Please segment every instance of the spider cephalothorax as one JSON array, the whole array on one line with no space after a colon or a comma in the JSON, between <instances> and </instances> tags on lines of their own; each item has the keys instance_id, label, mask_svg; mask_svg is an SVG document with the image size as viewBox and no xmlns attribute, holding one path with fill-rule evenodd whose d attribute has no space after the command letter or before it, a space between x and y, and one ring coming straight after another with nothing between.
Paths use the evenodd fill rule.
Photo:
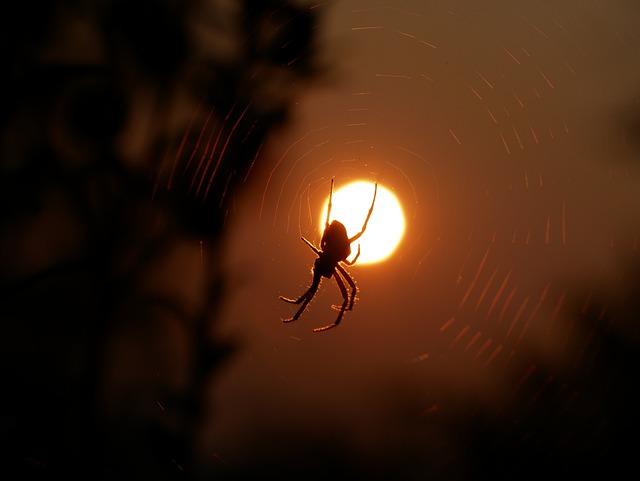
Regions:
<instances>
[{"instance_id":1,"label":"spider cephalothorax","mask_svg":"<svg viewBox=\"0 0 640 481\"><path fill-rule=\"evenodd\" d=\"M362 236L373 211L377 190L377 183L375 184L372 204L360 232L349 239L345 226L337 220L329 221L332 205L332 196L334 182L332 178L324 233L319 248L315 246L304 237L301 238L318 256L314 263L312 284L304 294L296 299L291 299L280 296L280 299L290 303L303 304L292 318L283 320L283 322L290 322L298 319L318 290L322 277L329 278L334 278L342 294L343 302L341 306L332 306L340 312L335 322L326 326L314 329L317 332L332 328L339 324L346 310L352 310L357 292L356 284L341 264L353 265L356 261L360 254L360 244L356 256L350 261L346 260L351 253L351 244ZM351 295L348 294L344 281L348 283L351 288Z\"/></svg>"}]
</instances>

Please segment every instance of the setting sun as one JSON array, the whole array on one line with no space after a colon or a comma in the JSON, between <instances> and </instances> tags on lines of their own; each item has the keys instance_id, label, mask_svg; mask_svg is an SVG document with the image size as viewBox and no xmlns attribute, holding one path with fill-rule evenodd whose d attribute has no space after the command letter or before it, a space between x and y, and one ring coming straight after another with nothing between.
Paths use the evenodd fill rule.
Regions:
<instances>
[{"instance_id":1,"label":"setting sun","mask_svg":"<svg viewBox=\"0 0 640 481\"><path fill-rule=\"evenodd\" d=\"M357 244L361 245L361 253L356 264L365 264L379 262L388 258L394 251L402 239L405 229L405 219L401 205L394 194L379 183L373 211L365 232L352 246L351 260L357 251ZM330 220L337 220L344 224L350 237L358 233L361 229L372 202L374 191L374 183L366 181L356 181L334 190ZM324 231L328 205L328 198L324 204L320 220L320 232Z\"/></svg>"}]
</instances>

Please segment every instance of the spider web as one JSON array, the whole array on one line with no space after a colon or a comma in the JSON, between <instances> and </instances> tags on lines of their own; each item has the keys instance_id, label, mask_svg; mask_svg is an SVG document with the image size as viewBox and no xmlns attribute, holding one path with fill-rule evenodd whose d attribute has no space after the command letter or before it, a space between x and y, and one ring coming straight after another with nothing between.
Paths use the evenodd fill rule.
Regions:
<instances>
[{"instance_id":1,"label":"spider web","mask_svg":"<svg viewBox=\"0 0 640 481\"><path fill-rule=\"evenodd\" d=\"M228 307L229 325L245 334L249 344L221 390L221 403L231 414L214 427L218 436L211 448L227 459L252 455L254 432L277 439L264 457L289 449L298 454L323 456L328 450L310 440L341 441L358 462L378 452L401 472L465 476L480 462L497 474L529 472L556 460L562 470L599 468L602 459L617 459L615 439L629 422L637 427L637 410L627 401L639 392L633 373L637 372L638 217L638 84L638 7L622 1L490 3L454 1L394 2L363 0L311 6L325 9L321 48L330 67L324 82L301 100L293 124L261 149L256 167L248 174L245 195L233 207L234 242L229 265L251 273L251 279ZM299 236L318 242L317 220L332 176L339 183L357 179L377 179L401 197L407 218L407 234L393 259L383 264L350 269L361 290L355 308L331 334L314 334L310 330L335 315L326 307L340 298L336 286L326 281L300 321L284 326L278 321L291 313L276 297L300 295L307 288L313 256ZM400 468L405 455L395 444L410 445L411 461ZM279 470L295 469L296 460L287 460Z\"/></svg>"}]
</instances>

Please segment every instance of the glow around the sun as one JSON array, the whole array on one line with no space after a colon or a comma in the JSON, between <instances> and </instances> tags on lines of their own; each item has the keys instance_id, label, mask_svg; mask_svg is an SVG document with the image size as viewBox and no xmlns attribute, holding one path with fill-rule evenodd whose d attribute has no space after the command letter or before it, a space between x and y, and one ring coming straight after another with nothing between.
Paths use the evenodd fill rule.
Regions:
<instances>
[{"instance_id":1,"label":"glow around the sun","mask_svg":"<svg viewBox=\"0 0 640 481\"><path fill-rule=\"evenodd\" d=\"M400 203L394 194L379 183L373 211L365 232L360 238L352 244L351 260L357 252L358 243L361 247L361 252L356 264L363 264L379 262L388 258L395 250L399 244L405 232L405 217ZM374 191L374 183L366 181L357 181L342 186L338 184L334 185L332 206L330 221L337 220L344 224L350 238L361 230L372 203ZM328 195L320 217L320 232L324 232L328 203Z\"/></svg>"}]
</instances>

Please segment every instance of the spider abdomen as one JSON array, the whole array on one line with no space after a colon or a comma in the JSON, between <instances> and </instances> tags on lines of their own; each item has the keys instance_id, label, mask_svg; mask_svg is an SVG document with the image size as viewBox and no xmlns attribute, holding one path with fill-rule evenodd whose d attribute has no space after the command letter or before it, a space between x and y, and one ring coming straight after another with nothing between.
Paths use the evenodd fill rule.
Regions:
<instances>
[{"instance_id":1,"label":"spider abdomen","mask_svg":"<svg viewBox=\"0 0 640 481\"><path fill-rule=\"evenodd\" d=\"M340 222L335 220L325 229L321 242L321 248L324 254L329 258L337 262L344 260L351 254L350 244L346 229L344 225Z\"/></svg>"}]
</instances>

